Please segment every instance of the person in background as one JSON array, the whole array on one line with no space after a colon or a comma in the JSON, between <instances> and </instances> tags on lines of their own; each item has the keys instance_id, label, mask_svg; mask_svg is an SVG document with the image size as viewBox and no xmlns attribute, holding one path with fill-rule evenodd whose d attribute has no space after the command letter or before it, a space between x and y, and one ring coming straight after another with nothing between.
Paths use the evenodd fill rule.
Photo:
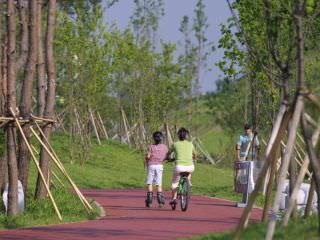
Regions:
<instances>
[{"instance_id":1,"label":"person in background","mask_svg":"<svg viewBox=\"0 0 320 240\"><path fill-rule=\"evenodd\" d=\"M163 166L163 162L166 158L168 154L168 147L164 144L162 144L163 136L162 132L157 131L153 133L154 144L149 146L146 158L147 174L146 180L147 190L147 194L145 202L147 207L151 208L153 197L153 184L155 184L157 188L157 198L160 209L165 203L164 196L162 190L162 184Z\"/></svg>"},{"instance_id":2,"label":"person in background","mask_svg":"<svg viewBox=\"0 0 320 240\"><path fill-rule=\"evenodd\" d=\"M258 160L259 156L260 145L259 140L257 134L253 133L250 125L245 123L244 127L245 133L241 135L240 136L237 143L236 147L237 159L238 161L251 160Z\"/></svg>"}]
</instances>

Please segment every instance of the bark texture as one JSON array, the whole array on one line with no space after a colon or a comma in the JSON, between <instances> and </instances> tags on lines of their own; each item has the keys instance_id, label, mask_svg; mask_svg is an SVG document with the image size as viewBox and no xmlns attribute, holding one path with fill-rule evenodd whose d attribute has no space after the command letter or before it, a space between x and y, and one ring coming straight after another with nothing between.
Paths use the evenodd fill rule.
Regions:
<instances>
[{"instance_id":1,"label":"bark texture","mask_svg":"<svg viewBox=\"0 0 320 240\"><path fill-rule=\"evenodd\" d=\"M8 79L7 111L7 115L11 115L10 108L15 109L16 105L16 18L15 11L14 0L8 0L7 4L8 10L8 49L8 73L7 81ZM7 137L8 170L9 183L8 198L8 215L12 216L17 215L18 211L18 174L16 154L15 135L15 128L14 124L9 124L6 131Z\"/></svg>"},{"instance_id":2,"label":"bark texture","mask_svg":"<svg viewBox=\"0 0 320 240\"><path fill-rule=\"evenodd\" d=\"M47 25L46 38L46 50L47 72L48 80L47 87L46 104L45 108L44 117L49 118L53 118L53 112L55 100L56 78L56 74L54 60L54 52L53 45L55 22L56 4L56 0L49 0L48 13ZM40 166L42 171L44 175L49 181L50 171L50 159L48 154L42 146L40 153ZM36 198L39 199L46 197L46 190L44 185L39 175L37 181L36 194ZM43 131L46 139L50 142L52 129L52 124L48 124L43 127Z\"/></svg>"},{"instance_id":3,"label":"bark texture","mask_svg":"<svg viewBox=\"0 0 320 240\"><path fill-rule=\"evenodd\" d=\"M35 73L36 49L37 20L36 17L37 4L37 0L30 0L29 3L29 47L27 63L25 69L24 73L24 77L19 108L20 110L20 116L24 119L30 118L31 109L32 103L32 93L33 81ZM20 133L18 138L19 144L19 156L18 163L19 175L19 179L22 183L25 192L27 191L28 177L30 157L30 154L27 146ZM22 128L28 142L30 138L30 125L25 123Z\"/></svg>"}]
</instances>

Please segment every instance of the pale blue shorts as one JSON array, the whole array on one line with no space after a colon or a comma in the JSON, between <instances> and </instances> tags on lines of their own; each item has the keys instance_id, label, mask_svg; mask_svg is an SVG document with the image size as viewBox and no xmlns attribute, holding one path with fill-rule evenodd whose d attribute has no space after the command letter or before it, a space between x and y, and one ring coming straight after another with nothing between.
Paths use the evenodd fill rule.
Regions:
<instances>
[{"instance_id":1,"label":"pale blue shorts","mask_svg":"<svg viewBox=\"0 0 320 240\"><path fill-rule=\"evenodd\" d=\"M162 185L163 166L162 164L159 164L155 165L148 165L147 170L146 184L151 185L151 184L158 185Z\"/></svg>"}]
</instances>

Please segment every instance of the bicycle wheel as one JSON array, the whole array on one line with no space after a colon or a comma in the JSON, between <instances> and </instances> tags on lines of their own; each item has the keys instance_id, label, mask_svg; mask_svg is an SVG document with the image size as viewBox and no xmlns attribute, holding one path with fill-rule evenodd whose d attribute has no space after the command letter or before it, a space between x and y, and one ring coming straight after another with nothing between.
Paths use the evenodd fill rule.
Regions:
<instances>
[{"instance_id":1,"label":"bicycle wheel","mask_svg":"<svg viewBox=\"0 0 320 240\"><path fill-rule=\"evenodd\" d=\"M181 186L180 198L181 208L182 211L186 211L187 210L190 197L190 186L189 182L187 178L184 178L184 181L182 181Z\"/></svg>"}]
</instances>

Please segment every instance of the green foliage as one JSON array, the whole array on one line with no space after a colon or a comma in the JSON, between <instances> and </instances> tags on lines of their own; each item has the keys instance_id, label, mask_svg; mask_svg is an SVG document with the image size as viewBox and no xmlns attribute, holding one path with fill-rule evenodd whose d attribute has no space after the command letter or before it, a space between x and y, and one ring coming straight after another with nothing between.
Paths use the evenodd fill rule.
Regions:
<instances>
[{"instance_id":1,"label":"green foliage","mask_svg":"<svg viewBox=\"0 0 320 240\"><path fill-rule=\"evenodd\" d=\"M156 35L158 28L159 24L159 20L164 14L164 4L163 0L150 0L148 1L134 0L135 6L135 10L133 15L131 19L136 36L137 42L143 43L146 41L151 41L155 48L156 40Z\"/></svg>"}]
</instances>

